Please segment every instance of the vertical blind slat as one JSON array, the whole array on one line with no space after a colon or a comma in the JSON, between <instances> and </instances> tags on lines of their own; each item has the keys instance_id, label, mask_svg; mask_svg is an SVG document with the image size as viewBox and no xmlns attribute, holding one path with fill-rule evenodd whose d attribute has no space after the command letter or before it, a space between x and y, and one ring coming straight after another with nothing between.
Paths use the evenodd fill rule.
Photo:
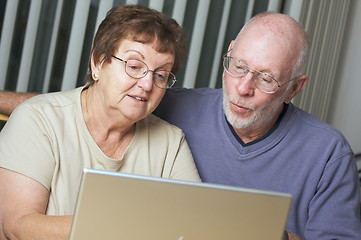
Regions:
<instances>
[{"instance_id":1,"label":"vertical blind slat","mask_svg":"<svg viewBox=\"0 0 361 240\"><path fill-rule=\"evenodd\" d=\"M149 8L155 9L159 11L162 11L163 10L164 0L150 0L149 4Z\"/></svg>"},{"instance_id":2,"label":"vertical blind slat","mask_svg":"<svg viewBox=\"0 0 361 240\"><path fill-rule=\"evenodd\" d=\"M195 22L191 40L189 57L187 62L187 66L183 86L187 88L193 88L195 85L195 83L200 56L202 44L203 44L203 39L207 20L209 5L210 7L210 0L200 0L198 5Z\"/></svg>"},{"instance_id":3,"label":"vertical blind slat","mask_svg":"<svg viewBox=\"0 0 361 240\"><path fill-rule=\"evenodd\" d=\"M280 11L282 3L282 0L269 0L268 4L267 11L278 12Z\"/></svg>"},{"instance_id":4,"label":"vertical blind slat","mask_svg":"<svg viewBox=\"0 0 361 240\"><path fill-rule=\"evenodd\" d=\"M27 90L29 79L32 63L34 53L34 49L36 38L39 20L41 9L42 0L32 0L31 2L26 30L23 49L22 53L19 73L16 91L22 92L26 92Z\"/></svg>"},{"instance_id":5,"label":"vertical blind slat","mask_svg":"<svg viewBox=\"0 0 361 240\"><path fill-rule=\"evenodd\" d=\"M97 15L97 19L96 21L94 34L94 36L99 26L105 17L108 11L112 8L113 4L113 0L101 0L100 2L98 11Z\"/></svg>"},{"instance_id":6,"label":"vertical blind slat","mask_svg":"<svg viewBox=\"0 0 361 240\"><path fill-rule=\"evenodd\" d=\"M172 16L178 23L181 27L183 24L185 12L187 1L185 0L175 0L175 2L173 10L173 16Z\"/></svg>"},{"instance_id":7,"label":"vertical blind slat","mask_svg":"<svg viewBox=\"0 0 361 240\"><path fill-rule=\"evenodd\" d=\"M107 12L111 9L114 3L113 2L115 1L111 0L101 0L99 6L97 14L97 17L95 27L93 34L93 37L92 42L95 36L99 26L106 16Z\"/></svg>"},{"instance_id":8,"label":"vertical blind slat","mask_svg":"<svg viewBox=\"0 0 361 240\"><path fill-rule=\"evenodd\" d=\"M249 0L248 3L246 16L245 18L245 22L247 22L252 16L253 11L255 2L255 0Z\"/></svg>"},{"instance_id":9,"label":"vertical blind slat","mask_svg":"<svg viewBox=\"0 0 361 240\"><path fill-rule=\"evenodd\" d=\"M58 31L60 23L61 14L61 10L63 6L63 0L58 0L56 8L56 13L53 26L51 39L50 43L48 59L46 69L43 86L43 93L49 92L48 91L50 83L50 78L52 70L53 62L54 62L56 46L56 42L58 37Z\"/></svg>"},{"instance_id":10,"label":"vertical blind slat","mask_svg":"<svg viewBox=\"0 0 361 240\"><path fill-rule=\"evenodd\" d=\"M223 45L225 38L228 21L232 0L226 0L225 3L222 14L221 24L220 25L220 29L218 35L217 43L211 72L211 76L209 84L210 89L211 88L215 88L216 86L218 76L218 72L219 72L221 68L219 62L221 61L218 61L222 58L223 52L222 54Z\"/></svg>"},{"instance_id":11,"label":"vertical blind slat","mask_svg":"<svg viewBox=\"0 0 361 240\"><path fill-rule=\"evenodd\" d=\"M88 16L90 5L90 0L76 1L75 14L73 20L73 22L67 54L62 84L61 90L63 91L75 88L76 86L77 79L83 45Z\"/></svg>"},{"instance_id":12,"label":"vertical blind slat","mask_svg":"<svg viewBox=\"0 0 361 240\"><path fill-rule=\"evenodd\" d=\"M138 0L126 0L126 4L138 4Z\"/></svg>"},{"instance_id":13,"label":"vertical blind slat","mask_svg":"<svg viewBox=\"0 0 361 240\"><path fill-rule=\"evenodd\" d=\"M287 12L289 16L293 17L296 21L300 21L301 13L301 9L303 9L303 7L304 1L294 0L290 0L292 1L287 1L286 4ZM306 1L309 2L314 2L312 1Z\"/></svg>"},{"instance_id":14,"label":"vertical blind slat","mask_svg":"<svg viewBox=\"0 0 361 240\"><path fill-rule=\"evenodd\" d=\"M7 1L2 32L1 34L0 49L0 84L0 89L4 90L7 73L9 60L10 58L10 51L12 43L14 28L16 19L16 15L18 6L18 0L15 0L11 1Z\"/></svg>"}]
</instances>

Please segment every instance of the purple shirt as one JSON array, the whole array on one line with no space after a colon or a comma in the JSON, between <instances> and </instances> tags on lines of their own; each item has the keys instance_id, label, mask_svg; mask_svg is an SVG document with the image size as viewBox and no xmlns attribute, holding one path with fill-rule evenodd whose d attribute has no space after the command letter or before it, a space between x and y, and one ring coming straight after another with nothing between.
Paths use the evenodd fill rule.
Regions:
<instances>
[{"instance_id":1,"label":"purple shirt","mask_svg":"<svg viewBox=\"0 0 361 240\"><path fill-rule=\"evenodd\" d=\"M233 133L226 121L222 105L223 98L222 89L168 89L155 114L183 130L193 155L202 180L206 182L289 193L293 194L293 199L287 223L286 230L299 236L304 239L361 239L360 206L360 189L356 162L351 148L341 133L332 127L293 105L289 103L278 123L265 137L244 145Z\"/></svg>"}]
</instances>

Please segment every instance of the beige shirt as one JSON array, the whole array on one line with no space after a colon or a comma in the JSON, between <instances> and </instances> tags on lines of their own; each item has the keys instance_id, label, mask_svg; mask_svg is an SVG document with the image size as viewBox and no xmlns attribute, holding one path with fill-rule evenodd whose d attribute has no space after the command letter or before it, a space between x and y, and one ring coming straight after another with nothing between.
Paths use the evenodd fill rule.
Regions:
<instances>
[{"instance_id":1,"label":"beige shirt","mask_svg":"<svg viewBox=\"0 0 361 240\"><path fill-rule=\"evenodd\" d=\"M178 128L152 115L136 123L135 133L133 138L122 158L117 160L107 157L97 145L91 136L85 124L82 113L80 102L81 87L67 92L44 94L32 98L20 105L12 114L6 125L0 133L0 167L12 170L25 175L37 181L50 190L50 197L47 211L47 215L71 215L74 211L83 168L89 168L175 179L194 181L200 181L189 147L185 140L183 132Z\"/></svg>"}]
</instances>

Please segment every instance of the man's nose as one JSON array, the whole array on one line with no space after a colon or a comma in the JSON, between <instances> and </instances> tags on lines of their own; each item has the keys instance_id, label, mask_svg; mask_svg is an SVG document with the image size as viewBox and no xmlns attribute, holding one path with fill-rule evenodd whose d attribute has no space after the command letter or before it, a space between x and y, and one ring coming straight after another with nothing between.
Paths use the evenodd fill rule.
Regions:
<instances>
[{"instance_id":1,"label":"man's nose","mask_svg":"<svg viewBox=\"0 0 361 240\"><path fill-rule=\"evenodd\" d=\"M236 87L237 91L239 95L253 95L254 93L254 72L248 70L245 76L238 78L238 81Z\"/></svg>"}]
</instances>

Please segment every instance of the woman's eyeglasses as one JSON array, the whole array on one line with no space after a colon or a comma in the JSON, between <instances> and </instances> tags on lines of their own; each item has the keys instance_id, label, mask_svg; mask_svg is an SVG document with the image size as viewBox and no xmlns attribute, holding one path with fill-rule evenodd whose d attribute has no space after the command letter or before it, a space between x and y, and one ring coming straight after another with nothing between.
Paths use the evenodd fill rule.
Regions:
<instances>
[{"instance_id":1,"label":"woman's eyeglasses","mask_svg":"<svg viewBox=\"0 0 361 240\"><path fill-rule=\"evenodd\" d=\"M172 87L175 83L176 82L176 78L174 74L168 71L164 70L149 70L148 66L143 62L139 60L135 59L130 59L126 61L113 55L111 56L117 59L117 60L122 61L125 65L125 72L131 77L137 79L139 79L145 76L149 71L153 72L153 81L156 86L160 88L164 89Z\"/></svg>"}]
</instances>

